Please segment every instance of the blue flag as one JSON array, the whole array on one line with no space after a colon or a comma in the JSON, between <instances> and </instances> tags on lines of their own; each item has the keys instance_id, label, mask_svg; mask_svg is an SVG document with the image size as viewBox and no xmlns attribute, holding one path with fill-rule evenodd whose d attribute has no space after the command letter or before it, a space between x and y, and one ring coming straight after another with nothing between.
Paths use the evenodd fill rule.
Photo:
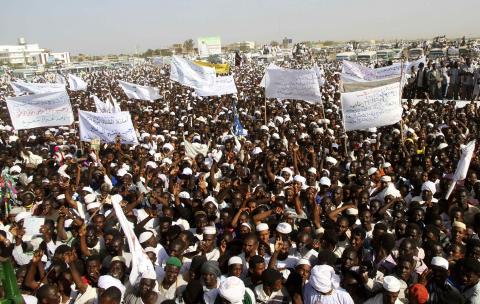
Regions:
<instances>
[{"instance_id":1,"label":"blue flag","mask_svg":"<svg viewBox=\"0 0 480 304\"><path fill-rule=\"evenodd\" d=\"M238 137L242 136L246 136L248 133L248 131L244 129L241 123L237 112L236 107L235 100L233 103L233 131L234 135Z\"/></svg>"}]
</instances>

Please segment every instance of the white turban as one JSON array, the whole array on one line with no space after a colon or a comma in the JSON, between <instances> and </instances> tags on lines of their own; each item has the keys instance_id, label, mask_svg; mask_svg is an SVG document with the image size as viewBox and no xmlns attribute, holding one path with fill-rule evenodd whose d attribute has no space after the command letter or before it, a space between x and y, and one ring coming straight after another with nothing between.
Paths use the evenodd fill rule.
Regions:
<instances>
[{"instance_id":1,"label":"white turban","mask_svg":"<svg viewBox=\"0 0 480 304\"><path fill-rule=\"evenodd\" d=\"M392 276L386 276L385 278L384 276L383 287L384 289L389 292L399 292L400 290L401 285L399 280L396 277Z\"/></svg>"},{"instance_id":2,"label":"white turban","mask_svg":"<svg viewBox=\"0 0 480 304\"><path fill-rule=\"evenodd\" d=\"M220 296L224 299L228 301L232 304L239 304L243 303L244 296L246 291L245 286L242 280L234 276L232 276L227 278L221 282L218 290Z\"/></svg>"},{"instance_id":3,"label":"white turban","mask_svg":"<svg viewBox=\"0 0 480 304\"><path fill-rule=\"evenodd\" d=\"M122 283L121 282L121 281L115 278L110 275L102 275L104 276L100 276L98 280L98 287L103 289L107 289L112 286L116 287L117 288L121 291L122 296L122 298L124 294L126 289Z\"/></svg>"},{"instance_id":4,"label":"white turban","mask_svg":"<svg viewBox=\"0 0 480 304\"><path fill-rule=\"evenodd\" d=\"M421 189L422 191L427 190L431 192L433 196L436 192L436 186L434 182L430 181L427 181L423 183Z\"/></svg>"},{"instance_id":5,"label":"white turban","mask_svg":"<svg viewBox=\"0 0 480 304\"><path fill-rule=\"evenodd\" d=\"M334 270L331 266L327 265L318 265L313 267L311 271L310 279L310 283L314 289L322 293L326 293L330 292L334 288L338 287L339 279L338 275L336 275Z\"/></svg>"}]
</instances>

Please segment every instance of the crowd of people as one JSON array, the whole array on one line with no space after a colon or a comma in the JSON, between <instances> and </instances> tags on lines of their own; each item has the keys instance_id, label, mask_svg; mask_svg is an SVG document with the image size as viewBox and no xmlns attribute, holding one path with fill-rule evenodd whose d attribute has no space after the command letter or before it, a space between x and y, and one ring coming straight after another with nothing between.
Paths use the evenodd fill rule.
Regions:
<instances>
[{"instance_id":1,"label":"crowd of people","mask_svg":"<svg viewBox=\"0 0 480 304\"><path fill-rule=\"evenodd\" d=\"M14 77L6 74L0 84L0 97L2 104L0 134L0 211L0 254L2 263L12 264L15 274L15 287L0 289L7 299L17 287L25 303L57 304L170 303L306 303L344 304L349 303L480 303L480 159L475 151L466 179L457 182L449 199L445 198L464 146L479 137L480 110L474 101L461 107L454 101L433 101L444 96L445 88L432 86L423 66L413 78L417 89L434 89L429 101L405 102L402 122L389 126L345 133L342 125L340 63L318 63L325 73L325 82L321 88L323 104L313 104L302 101L265 99L264 90L259 85L267 64L253 60L231 68L239 94L216 97L198 97L194 90L169 80L169 67L150 64L104 69L81 75L88 84L87 91L68 91L75 116L78 110L96 111L91 93L103 100L115 98L124 112L129 110L140 144L101 143L99 149L79 139L77 124L17 131L13 129L4 99L14 95L9 83ZM120 202L124 214L155 271L143 271L135 282L129 282L135 257L112 206L112 202ZM118 84L118 80L159 88L162 98L153 102L128 99ZM234 132L232 124L236 116L246 132L240 136ZM283 66L297 68L314 63L285 60ZM32 233L31 218L43 219L42 225ZM450 75L450 87L456 84Z\"/></svg>"}]
</instances>

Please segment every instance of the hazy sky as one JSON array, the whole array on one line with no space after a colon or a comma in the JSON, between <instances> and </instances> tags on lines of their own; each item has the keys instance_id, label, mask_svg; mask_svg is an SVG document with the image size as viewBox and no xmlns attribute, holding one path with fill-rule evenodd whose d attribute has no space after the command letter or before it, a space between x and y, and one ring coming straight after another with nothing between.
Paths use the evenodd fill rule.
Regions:
<instances>
[{"instance_id":1,"label":"hazy sky","mask_svg":"<svg viewBox=\"0 0 480 304\"><path fill-rule=\"evenodd\" d=\"M0 44L16 44L17 37L25 37L28 42L34 42L55 51L68 51L75 53L103 54L108 53L133 53L137 45L140 52L150 48L163 48L190 38L220 35L223 43L247 40L260 42L279 41L285 36L297 40L330 40L432 37L441 33L451 37L468 36L480 36L480 0L316 0L173 0L167 1L155 0L83 0L79 1L61 0L5 0L1 2L0 17Z\"/></svg>"}]
</instances>

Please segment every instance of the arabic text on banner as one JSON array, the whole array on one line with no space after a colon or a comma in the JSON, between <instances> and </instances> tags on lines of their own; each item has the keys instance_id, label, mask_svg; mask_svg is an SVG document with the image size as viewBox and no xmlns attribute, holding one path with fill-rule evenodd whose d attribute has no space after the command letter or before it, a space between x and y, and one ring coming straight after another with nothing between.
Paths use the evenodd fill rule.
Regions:
<instances>
[{"instance_id":1,"label":"arabic text on banner","mask_svg":"<svg viewBox=\"0 0 480 304\"><path fill-rule=\"evenodd\" d=\"M118 135L122 144L138 144L137 136L131 120L130 112L102 113L98 113L79 110L79 117L80 139L83 141L89 142L94 139L99 138L103 142L110 143L114 143Z\"/></svg>"}]
</instances>

